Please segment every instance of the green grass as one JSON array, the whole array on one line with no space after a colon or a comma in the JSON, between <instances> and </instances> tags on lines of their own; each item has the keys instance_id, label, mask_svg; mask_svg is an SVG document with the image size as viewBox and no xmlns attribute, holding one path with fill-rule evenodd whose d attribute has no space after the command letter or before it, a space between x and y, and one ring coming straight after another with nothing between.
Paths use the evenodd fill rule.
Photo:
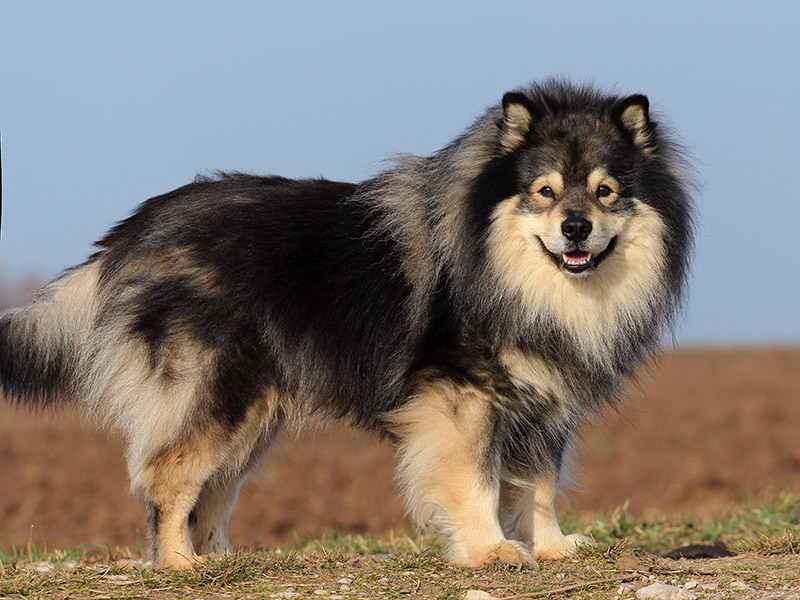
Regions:
<instances>
[{"instance_id":1,"label":"green grass","mask_svg":"<svg viewBox=\"0 0 800 600\"><path fill-rule=\"evenodd\" d=\"M192 571L178 572L133 569L106 547L82 546L66 550L49 550L30 541L25 547L0 550L0 598L88 599L93 598L147 598L154 600L188 597L268 598L274 594L295 593L297 598L315 598L317 589L349 598L404 597L462 599L468 589L482 589L498 597L553 593L570 598L612 598L621 581L633 581L642 575L617 570L616 561L633 547L654 553L693 543L723 541L730 549L748 556L718 562L706 561L703 568L723 587L738 579L757 587L795 585L800 581L800 496L788 493L778 493L759 499L752 499L718 516L700 517L684 514L665 515L645 520L622 508L606 513L561 516L564 531L581 531L594 537L599 546L581 551L577 559L543 562L541 572L520 572L498 566L476 571L447 565L442 559L443 539L435 533L411 529L392 532L382 536L335 533L268 552L242 551L228 557L212 558ZM673 562L661 572L655 567L650 576L680 585L680 564ZM346 591L339 582L344 576L353 580ZM33 567L43 562L50 572L38 572ZM686 571L696 578L697 571Z\"/></svg>"},{"instance_id":2,"label":"green grass","mask_svg":"<svg viewBox=\"0 0 800 600\"><path fill-rule=\"evenodd\" d=\"M798 548L797 532L800 532L800 495L785 492L769 493L760 499L749 497L742 503L720 514L700 517L683 513L663 514L654 519L646 520L634 515L624 507L618 508L613 511L595 514L566 514L561 517L562 528L566 531L580 531L592 537L602 546L611 546L623 540L629 545L643 548L651 552L671 549L687 544L723 542L735 551L755 550L768 551L772 544L789 553L796 552Z\"/></svg>"}]
</instances>

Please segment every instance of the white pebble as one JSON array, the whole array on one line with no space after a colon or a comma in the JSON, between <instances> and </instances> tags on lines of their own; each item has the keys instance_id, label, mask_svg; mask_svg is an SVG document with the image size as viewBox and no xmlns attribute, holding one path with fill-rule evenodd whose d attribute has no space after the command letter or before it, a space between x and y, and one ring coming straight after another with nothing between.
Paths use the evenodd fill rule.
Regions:
<instances>
[{"instance_id":1,"label":"white pebble","mask_svg":"<svg viewBox=\"0 0 800 600\"><path fill-rule=\"evenodd\" d=\"M655 583L651 585L640 589L636 593L637 600L693 600L696 596L685 590L678 587L660 583Z\"/></svg>"},{"instance_id":2,"label":"white pebble","mask_svg":"<svg viewBox=\"0 0 800 600\"><path fill-rule=\"evenodd\" d=\"M345 576L337 580L337 583L347 585L351 584L353 582L353 578Z\"/></svg>"},{"instance_id":3,"label":"white pebble","mask_svg":"<svg viewBox=\"0 0 800 600\"><path fill-rule=\"evenodd\" d=\"M737 580L730 583L730 587L738 590L745 591L757 591L752 586L741 580Z\"/></svg>"},{"instance_id":4,"label":"white pebble","mask_svg":"<svg viewBox=\"0 0 800 600\"><path fill-rule=\"evenodd\" d=\"M466 593L465 600L496 600L496 598L488 593L484 591L480 590L468 590Z\"/></svg>"}]
</instances>

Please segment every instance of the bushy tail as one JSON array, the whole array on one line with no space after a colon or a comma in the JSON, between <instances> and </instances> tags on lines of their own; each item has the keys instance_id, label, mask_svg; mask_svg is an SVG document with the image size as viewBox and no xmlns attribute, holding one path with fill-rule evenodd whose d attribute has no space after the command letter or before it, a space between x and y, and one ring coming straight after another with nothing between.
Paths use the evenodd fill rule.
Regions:
<instances>
[{"instance_id":1,"label":"bushy tail","mask_svg":"<svg viewBox=\"0 0 800 600\"><path fill-rule=\"evenodd\" d=\"M0 313L0 385L7 400L36 411L42 411L75 399L79 389L79 375L93 321L97 280L95 265L88 263L69 272L45 288L38 301L24 308L11 309Z\"/></svg>"}]
</instances>

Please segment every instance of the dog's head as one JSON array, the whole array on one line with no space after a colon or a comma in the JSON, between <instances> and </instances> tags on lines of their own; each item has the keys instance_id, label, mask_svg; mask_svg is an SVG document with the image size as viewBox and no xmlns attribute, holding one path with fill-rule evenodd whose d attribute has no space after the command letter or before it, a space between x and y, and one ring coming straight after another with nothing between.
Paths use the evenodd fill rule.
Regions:
<instances>
[{"instance_id":1,"label":"dog's head","mask_svg":"<svg viewBox=\"0 0 800 600\"><path fill-rule=\"evenodd\" d=\"M587 277L614 254L620 241L627 242L631 234L625 223L640 214L641 201L638 196L642 174L654 152L653 139L654 124L650 120L648 99L640 95L631 96L607 105L594 107L580 112L539 104L522 94L510 93L503 98L503 118L499 124L501 150L513 157L516 193L512 202L534 248L530 251L542 253L563 275L570 277Z\"/></svg>"},{"instance_id":2,"label":"dog's head","mask_svg":"<svg viewBox=\"0 0 800 600\"><path fill-rule=\"evenodd\" d=\"M599 360L627 334L654 340L660 327L670 319L682 293L691 242L691 200L679 147L655 124L646 96L611 97L587 88L554 82L505 95L502 105L488 114L495 128L484 128L488 160L470 186L464 207L468 242L463 253L471 259L451 280L464 296L475 294L474 309L479 318L507 336L548 336L551 324L581 346L584 354Z\"/></svg>"}]
</instances>

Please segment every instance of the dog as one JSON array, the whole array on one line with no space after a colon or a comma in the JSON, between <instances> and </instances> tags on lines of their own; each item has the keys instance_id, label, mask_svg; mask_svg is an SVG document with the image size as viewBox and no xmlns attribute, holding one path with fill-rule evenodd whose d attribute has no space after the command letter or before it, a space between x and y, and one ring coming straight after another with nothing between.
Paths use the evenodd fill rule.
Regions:
<instances>
[{"instance_id":1,"label":"dog","mask_svg":"<svg viewBox=\"0 0 800 600\"><path fill-rule=\"evenodd\" d=\"M397 448L397 482L417 523L438 526L448 539L447 559L474 568L496 562L535 569L538 559L560 558L592 540L579 534L563 535L553 507L579 425L619 399L638 368L655 354L681 311L692 247L693 190L690 166L680 146L655 120L644 95L620 96L553 78L508 93L447 147L428 157L402 155L384 172L359 184L229 173L206 177L145 202L97 243L97 252L47 286L33 304L0 314L0 378L6 399L30 410L50 410L70 401L124 436L132 492L144 500L155 567L190 568L205 554L232 551L225 529L242 481L262 461L281 429L299 427L316 417L336 418L379 433Z\"/></svg>"}]
</instances>

